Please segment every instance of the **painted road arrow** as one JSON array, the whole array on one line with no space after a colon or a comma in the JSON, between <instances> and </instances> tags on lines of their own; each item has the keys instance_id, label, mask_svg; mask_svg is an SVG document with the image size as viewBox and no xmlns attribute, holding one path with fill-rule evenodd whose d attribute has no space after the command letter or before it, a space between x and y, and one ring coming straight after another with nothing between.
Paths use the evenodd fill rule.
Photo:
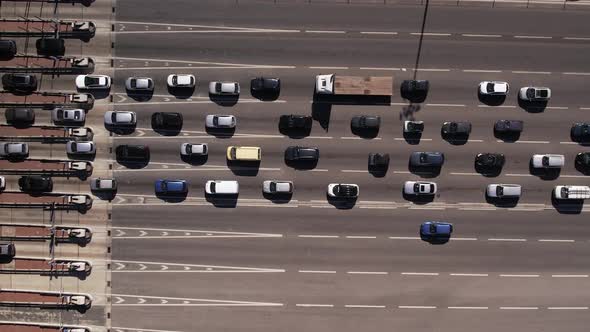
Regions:
<instances>
[{"instance_id":1,"label":"painted road arrow","mask_svg":"<svg viewBox=\"0 0 590 332\"><path fill-rule=\"evenodd\" d=\"M234 307L238 306L259 307L270 307L283 306L283 303L273 302L265 302L234 300L208 299L200 298L185 298L171 297L149 296L118 294L112 294L114 296L127 299L132 298L137 299L137 303L130 303L127 301L124 303L114 303L113 306L223 306ZM151 300L160 301L158 302L151 302Z\"/></svg>"},{"instance_id":2,"label":"painted road arrow","mask_svg":"<svg viewBox=\"0 0 590 332\"><path fill-rule=\"evenodd\" d=\"M127 236L117 233L113 238L120 239L158 239L165 238L169 239L198 238L282 238L283 234L269 233L232 232L224 231L198 230L170 229L150 228L115 227L113 228L119 231L126 231ZM134 236L132 233L138 234ZM150 234L154 232L154 236Z\"/></svg>"},{"instance_id":3,"label":"painted road arrow","mask_svg":"<svg viewBox=\"0 0 590 332\"><path fill-rule=\"evenodd\" d=\"M224 266L210 265L190 264L168 263L160 262L130 261L117 260L112 262L122 267L112 272L129 273L182 273L186 272L191 273L282 273L286 271L285 269L249 267L235 266Z\"/></svg>"}]
</instances>

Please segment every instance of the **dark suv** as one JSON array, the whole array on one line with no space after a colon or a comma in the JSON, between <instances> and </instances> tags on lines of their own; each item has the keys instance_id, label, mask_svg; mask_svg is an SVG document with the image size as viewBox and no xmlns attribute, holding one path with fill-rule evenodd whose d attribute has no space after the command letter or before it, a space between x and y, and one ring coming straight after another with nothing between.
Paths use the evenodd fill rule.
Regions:
<instances>
[{"instance_id":1,"label":"dark suv","mask_svg":"<svg viewBox=\"0 0 590 332\"><path fill-rule=\"evenodd\" d=\"M319 159L319 149L315 147L289 146L285 151L284 156L285 160L290 161L296 161L317 162Z\"/></svg>"},{"instance_id":2,"label":"dark suv","mask_svg":"<svg viewBox=\"0 0 590 332\"><path fill-rule=\"evenodd\" d=\"M441 131L442 135L455 136L468 136L470 133L472 128L471 123L467 122L444 122L442 126Z\"/></svg>"},{"instance_id":3,"label":"dark suv","mask_svg":"<svg viewBox=\"0 0 590 332\"><path fill-rule=\"evenodd\" d=\"M572 125L571 132L571 137L573 141L578 142L585 142L583 143L590 141L590 123L575 123Z\"/></svg>"},{"instance_id":4,"label":"dark suv","mask_svg":"<svg viewBox=\"0 0 590 332\"><path fill-rule=\"evenodd\" d=\"M258 94L264 94L277 95L280 93L281 85L279 78L272 78L258 77L251 80L251 92L253 95Z\"/></svg>"},{"instance_id":5,"label":"dark suv","mask_svg":"<svg viewBox=\"0 0 590 332\"><path fill-rule=\"evenodd\" d=\"M159 130L180 130L183 125L183 118L182 114L174 112L157 112L152 114L151 121L153 128Z\"/></svg>"},{"instance_id":6,"label":"dark suv","mask_svg":"<svg viewBox=\"0 0 590 332\"><path fill-rule=\"evenodd\" d=\"M5 112L5 117L8 124L16 126L32 125L35 120L35 113L33 109L23 108L8 108Z\"/></svg>"},{"instance_id":7,"label":"dark suv","mask_svg":"<svg viewBox=\"0 0 590 332\"><path fill-rule=\"evenodd\" d=\"M15 56L17 52L17 46L15 41L11 40L0 40L0 61L5 61L12 60Z\"/></svg>"},{"instance_id":8,"label":"dark suv","mask_svg":"<svg viewBox=\"0 0 590 332\"><path fill-rule=\"evenodd\" d=\"M310 130L312 126L313 121L311 116L295 115L292 114L288 115L281 115L279 122L279 128L283 130Z\"/></svg>"},{"instance_id":9,"label":"dark suv","mask_svg":"<svg viewBox=\"0 0 590 332\"><path fill-rule=\"evenodd\" d=\"M404 80L400 87L400 93L403 98L411 101L412 102L422 102L426 99L429 89L429 80Z\"/></svg>"},{"instance_id":10,"label":"dark suv","mask_svg":"<svg viewBox=\"0 0 590 332\"><path fill-rule=\"evenodd\" d=\"M476 168L483 168L487 169L498 168L502 168L505 162L505 158L504 154L498 153L480 153L476 155L475 162Z\"/></svg>"},{"instance_id":11,"label":"dark suv","mask_svg":"<svg viewBox=\"0 0 590 332\"><path fill-rule=\"evenodd\" d=\"M413 152L410 156L410 160L409 162L411 167L442 167L445 158L443 153L439 152Z\"/></svg>"},{"instance_id":12,"label":"dark suv","mask_svg":"<svg viewBox=\"0 0 590 332\"><path fill-rule=\"evenodd\" d=\"M18 181L19 186L21 191L33 193L51 192L53 189L53 183L51 177L37 176L22 176Z\"/></svg>"},{"instance_id":13,"label":"dark suv","mask_svg":"<svg viewBox=\"0 0 590 332\"><path fill-rule=\"evenodd\" d=\"M15 255L15 248L14 244L10 243L6 244L7 243L3 244L0 244L0 260L11 260Z\"/></svg>"},{"instance_id":14,"label":"dark suv","mask_svg":"<svg viewBox=\"0 0 590 332\"><path fill-rule=\"evenodd\" d=\"M498 133L513 134L517 134L523 131L524 124L523 121L519 120L497 120L494 126L494 131Z\"/></svg>"},{"instance_id":15,"label":"dark suv","mask_svg":"<svg viewBox=\"0 0 590 332\"><path fill-rule=\"evenodd\" d=\"M140 145L120 145L116 147L116 157L118 162L131 162L142 163L149 162L150 158L150 151L148 146Z\"/></svg>"},{"instance_id":16,"label":"dark suv","mask_svg":"<svg viewBox=\"0 0 590 332\"><path fill-rule=\"evenodd\" d=\"M37 80L36 75L15 73L16 74L3 74L2 79L3 88L8 91L15 93L31 93L37 90Z\"/></svg>"}]
</instances>

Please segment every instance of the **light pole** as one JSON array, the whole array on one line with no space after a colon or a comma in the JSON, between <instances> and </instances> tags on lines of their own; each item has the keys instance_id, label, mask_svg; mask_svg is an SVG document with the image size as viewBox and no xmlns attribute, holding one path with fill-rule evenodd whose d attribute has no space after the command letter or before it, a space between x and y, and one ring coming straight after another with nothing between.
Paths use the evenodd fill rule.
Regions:
<instances>
[{"instance_id":1,"label":"light pole","mask_svg":"<svg viewBox=\"0 0 590 332\"><path fill-rule=\"evenodd\" d=\"M423 16L421 28L421 33L420 33L418 49L414 68L414 72L413 79L416 80L419 67L419 63L421 54L421 50L423 41L423 36L425 28L427 17L429 4L429 0L426 0Z\"/></svg>"}]
</instances>

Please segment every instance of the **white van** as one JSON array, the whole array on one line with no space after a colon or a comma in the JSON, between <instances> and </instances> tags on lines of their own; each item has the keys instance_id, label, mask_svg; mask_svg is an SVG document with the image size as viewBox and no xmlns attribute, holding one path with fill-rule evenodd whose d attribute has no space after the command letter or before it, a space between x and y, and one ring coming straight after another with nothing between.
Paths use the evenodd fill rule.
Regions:
<instances>
[{"instance_id":1,"label":"white van","mask_svg":"<svg viewBox=\"0 0 590 332\"><path fill-rule=\"evenodd\" d=\"M578 200L583 199L590 199L590 186L568 185L559 185L554 188L553 195L554 193L554 198L559 199L574 199Z\"/></svg>"},{"instance_id":2,"label":"white van","mask_svg":"<svg viewBox=\"0 0 590 332\"><path fill-rule=\"evenodd\" d=\"M206 194L215 195L237 195L239 192L239 185L237 181L227 180L211 180L206 182L205 188Z\"/></svg>"},{"instance_id":3,"label":"white van","mask_svg":"<svg viewBox=\"0 0 590 332\"><path fill-rule=\"evenodd\" d=\"M487 186L486 193L488 197L493 198L501 198L510 199L519 198L521 195L521 185L515 184L491 184Z\"/></svg>"}]
</instances>

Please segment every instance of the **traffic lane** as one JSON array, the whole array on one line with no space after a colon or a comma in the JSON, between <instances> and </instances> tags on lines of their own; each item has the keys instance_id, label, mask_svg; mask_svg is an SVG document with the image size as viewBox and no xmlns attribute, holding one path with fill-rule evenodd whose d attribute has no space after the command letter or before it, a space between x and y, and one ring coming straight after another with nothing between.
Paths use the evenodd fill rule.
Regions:
<instances>
[{"instance_id":1,"label":"traffic lane","mask_svg":"<svg viewBox=\"0 0 590 332\"><path fill-rule=\"evenodd\" d=\"M118 47L117 54L122 57L132 57L141 54L150 54L156 58L179 59L179 54L193 54L193 45L199 45L201 49L199 60L209 62L231 62L274 65L279 64L285 65L344 66L358 65L362 67L388 67L394 64L404 67L411 67L415 64L417 48L416 40L397 40L355 39L345 35L284 35L260 34L244 36L224 35L224 39L218 36L205 34L181 34L164 39L160 36L142 35L118 35L118 43L125 46ZM500 41L477 43L467 41L433 40L423 42L420 61L423 68L444 66L489 69L501 68L517 62L520 67L515 70L528 70L553 71L558 65L560 70L569 71L587 71L588 67L585 60L590 54L585 45L573 44L560 44L560 61L556 64L555 53L555 46L544 43L528 43L524 44ZM269 44L268 39L272 38L273 42ZM271 63L260 63L267 60ZM485 66L481 61L485 58ZM494 58L487 55L494 54Z\"/></svg>"},{"instance_id":2,"label":"traffic lane","mask_svg":"<svg viewBox=\"0 0 590 332\"><path fill-rule=\"evenodd\" d=\"M501 209L492 212L486 211L445 209L437 211L399 208L395 209L355 209L347 210L310 208L302 207L295 209L280 210L255 207L238 207L241 216L240 220L236 220L234 209L212 209L208 207L185 206L181 204L167 207L145 205L141 208L149 212L149 219L142 215L138 215L136 206L113 205L113 213L115 224L114 228L120 228L126 233L120 236L140 236L142 230L151 236L162 236L162 230L173 236L185 231L234 232L245 235L268 234L280 235L285 238L305 238L304 235L320 235L316 240L321 241L325 238L336 238L346 241L362 243L366 241L401 241L394 238L410 237L409 241L418 241L418 228L421 223L428 220L442 220L453 224L455 237L475 237L479 241L495 241L499 239L526 240L517 242L527 246L529 242L542 242L548 239L575 240L576 244L590 241L590 232L583 216L572 214L559 215L557 211L550 210L529 212ZM212 238L195 238L194 242L216 240ZM570 246L571 242L555 242L556 246L562 245ZM167 218L172 210L176 218ZM199 218L194 217L195 211L199 211ZM120 237L117 232L114 237Z\"/></svg>"},{"instance_id":3,"label":"traffic lane","mask_svg":"<svg viewBox=\"0 0 590 332\"><path fill-rule=\"evenodd\" d=\"M140 9L132 2L118 3L117 16L118 20L169 23L168 17L174 17L174 23L276 29L299 29L365 31L404 31L419 32L424 12L423 4L413 3L402 6L383 6L370 1L355 2L353 6L347 6L340 3L313 2L309 3L269 3L218 1L204 1L200 3L201 9L195 12L190 1L177 2L174 7L166 6L157 1L148 1L145 7L159 10L149 11ZM427 32L454 32L500 34L526 34L577 35L590 34L585 24L586 20L585 13L578 11L557 11L553 8L537 8L533 11L522 9L494 7L494 9L462 6L458 7L437 6L431 3L428 14ZM336 15L324 15L329 11ZM267 14L261 16L261 9ZM539 21L548 23L539 25Z\"/></svg>"},{"instance_id":4,"label":"traffic lane","mask_svg":"<svg viewBox=\"0 0 590 332\"><path fill-rule=\"evenodd\" d=\"M587 259L588 243L571 244L566 245L541 242L532 242L527 244L504 242L462 240L452 240L444 245L431 245L422 241L366 241L358 242L327 238L283 238L261 239L239 239L199 242L189 239L152 239L148 241L140 239L133 239L117 242L116 259L123 261L162 262L233 267L246 267L270 269L325 271L336 271L342 273L349 271L385 271L391 273L411 272L430 273L460 273L539 274L587 274L588 270L584 263Z\"/></svg>"}]
</instances>

